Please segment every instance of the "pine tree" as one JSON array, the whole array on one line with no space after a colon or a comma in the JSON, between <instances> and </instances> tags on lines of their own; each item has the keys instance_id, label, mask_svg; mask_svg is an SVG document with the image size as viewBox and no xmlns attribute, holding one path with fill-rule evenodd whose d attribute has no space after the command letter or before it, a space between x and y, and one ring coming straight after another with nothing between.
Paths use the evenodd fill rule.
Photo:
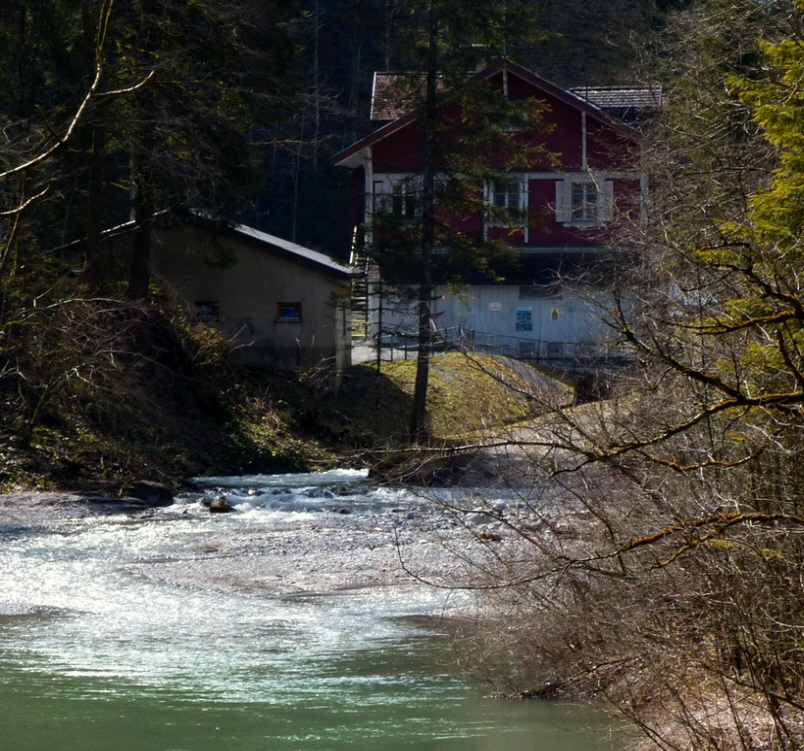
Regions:
<instances>
[{"instance_id":1,"label":"pine tree","mask_svg":"<svg viewBox=\"0 0 804 751\"><path fill-rule=\"evenodd\" d=\"M395 95L416 118L418 132L419 172L403 197L391 198L388 205L374 216L373 251L389 278L415 278L417 291L417 366L409 433L414 441L426 438L427 391L432 340L432 297L436 272L459 284L469 269L492 269L492 257L501 251L504 243L479 241L459 231L457 219L475 212L493 210L484 201L483 180L513 167L531 148L516 137L516 129L498 125L515 122L539 129L541 107L533 100L511 101L485 77L470 75L479 66L498 64L504 72L507 44L530 33L524 6L514 2L410 0L393 4L393 22L415 73L401 78ZM395 200L406 203L402 211L393 205Z\"/></svg>"}]
</instances>

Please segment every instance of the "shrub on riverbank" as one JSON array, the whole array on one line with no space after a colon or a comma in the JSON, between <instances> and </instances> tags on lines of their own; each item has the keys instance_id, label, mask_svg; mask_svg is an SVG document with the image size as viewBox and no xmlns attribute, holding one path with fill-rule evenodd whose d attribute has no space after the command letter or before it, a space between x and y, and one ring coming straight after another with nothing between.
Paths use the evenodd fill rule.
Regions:
<instances>
[{"instance_id":1,"label":"shrub on riverbank","mask_svg":"<svg viewBox=\"0 0 804 751\"><path fill-rule=\"evenodd\" d=\"M186 324L166 308L134 305L113 299L88 299L77 289L67 295L61 280L51 290L52 302L40 299L37 307L22 308L17 328L7 330L2 353L5 366L0 373L3 408L0 424L0 488L16 485L74 487L104 486L114 489L130 478L148 478L174 482L191 475L212 472L286 471L305 469L329 456L321 446L294 425L292 403L306 399L304 389L290 379L250 373L233 368L226 359L227 342L211 328Z\"/></svg>"},{"instance_id":2,"label":"shrub on riverbank","mask_svg":"<svg viewBox=\"0 0 804 751\"><path fill-rule=\"evenodd\" d=\"M26 296L42 291L35 306L21 305L17 323L5 330L0 371L0 488L17 486L104 487L114 490L130 479L146 478L175 483L195 474L300 471L341 461L358 462L363 449L405 445L414 361L385 364L379 380L371 366L357 366L346 373L340 392L333 399L328 378L320 383L315 372L302 377L247 372L228 363L226 340L211 327L188 324L166 304L137 305L110 298L88 298L77 283L58 268L51 278L42 274L26 288ZM566 401L572 397L568 388L521 364L489 357L447 354L434 357L431 400L434 438L442 443L467 432L519 420L534 413L545 394Z\"/></svg>"},{"instance_id":3,"label":"shrub on riverbank","mask_svg":"<svg viewBox=\"0 0 804 751\"><path fill-rule=\"evenodd\" d=\"M477 584L487 592L484 612L490 619L473 657L508 695L542 695L546 687L556 695L606 698L644 732L646 750L798 751L804 747L804 676L800 654L804 624L804 538L802 450L796 426L772 419L768 414L729 411L653 440L685 404L681 381L667 377L661 394L649 377L641 390L635 380L627 396L545 417L529 440L532 482L502 512L501 525L517 543L508 549L494 536L477 533L475 550L462 549L461 559L474 561Z\"/></svg>"}]
</instances>

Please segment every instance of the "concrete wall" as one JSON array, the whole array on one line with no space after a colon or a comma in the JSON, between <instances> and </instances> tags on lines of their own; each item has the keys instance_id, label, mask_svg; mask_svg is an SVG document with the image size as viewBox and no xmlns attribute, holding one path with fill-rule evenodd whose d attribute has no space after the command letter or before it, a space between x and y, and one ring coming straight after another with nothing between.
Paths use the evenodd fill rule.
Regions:
<instances>
[{"instance_id":1,"label":"concrete wall","mask_svg":"<svg viewBox=\"0 0 804 751\"><path fill-rule=\"evenodd\" d=\"M287 371L303 371L323 361L331 362L340 370L349 364L351 350L347 311L336 305L336 297L347 290L347 283L314 264L295 260L286 253L232 234L220 234L196 228L154 229L153 256L153 276L178 296L187 307L188 315L196 316L198 302L215 303L210 322L237 343L233 358L239 364L251 367ZM301 318L296 320L281 320L279 303L297 303L301 305Z\"/></svg>"},{"instance_id":2,"label":"concrete wall","mask_svg":"<svg viewBox=\"0 0 804 751\"><path fill-rule=\"evenodd\" d=\"M443 287L436 287L433 309L436 328L452 341L461 340L467 347L519 356L548 359L600 356L606 351L606 339L612 332L605 323L607 300L605 294L567 289L553 296L535 297L523 296L519 285L472 285L459 295ZM384 332L409 332L412 336L416 329L416 300L407 301L387 295L382 307L382 328ZM378 301L375 295L372 303L370 333L376 335L379 323Z\"/></svg>"}]
</instances>

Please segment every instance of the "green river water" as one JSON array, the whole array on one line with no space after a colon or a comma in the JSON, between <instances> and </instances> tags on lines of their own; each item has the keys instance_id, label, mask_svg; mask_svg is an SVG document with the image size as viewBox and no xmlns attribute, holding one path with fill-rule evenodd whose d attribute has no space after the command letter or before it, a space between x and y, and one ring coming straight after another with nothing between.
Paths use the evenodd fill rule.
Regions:
<instances>
[{"instance_id":1,"label":"green river water","mask_svg":"<svg viewBox=\"0 0 804 751\"><path fill-rule=\"evenodd\" d=\"M208 520L200 515L177 522L87 523L65 532L0 527L0 602L8 614L0 617L0 750L5 751L271 751L403 751L623 751L624 739L612 734L605 716L589 707L542 701L507 701L483 697L484 687L464 680L455 670L450 637L437 614L439 592L367 590L311 597L271 597L171 586L128 571L125 564L168 554L204 532ZM263 523L272 523L268 510Z\"/></svg>"}]
</instances>

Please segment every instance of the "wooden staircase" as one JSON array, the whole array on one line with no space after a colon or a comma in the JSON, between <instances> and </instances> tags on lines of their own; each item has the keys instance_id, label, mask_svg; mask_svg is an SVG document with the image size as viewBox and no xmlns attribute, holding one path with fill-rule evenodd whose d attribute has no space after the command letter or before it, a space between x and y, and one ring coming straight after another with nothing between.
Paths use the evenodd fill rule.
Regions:
<instances>
[{"instance_id":1,"label":"wooden staircase","mask_svg":"<svg viewBox=\"0 0 804 751\"><path fill-rule=\"evenodd\" d=\"M360 273L352 279L350 295L351 301L351 335L353 339L363 340L367 337L369 305L369 257L366 249L363 230L362 226L357 226L354 231L350 256L350 265Z\"/></svg>"}]
</instances>

